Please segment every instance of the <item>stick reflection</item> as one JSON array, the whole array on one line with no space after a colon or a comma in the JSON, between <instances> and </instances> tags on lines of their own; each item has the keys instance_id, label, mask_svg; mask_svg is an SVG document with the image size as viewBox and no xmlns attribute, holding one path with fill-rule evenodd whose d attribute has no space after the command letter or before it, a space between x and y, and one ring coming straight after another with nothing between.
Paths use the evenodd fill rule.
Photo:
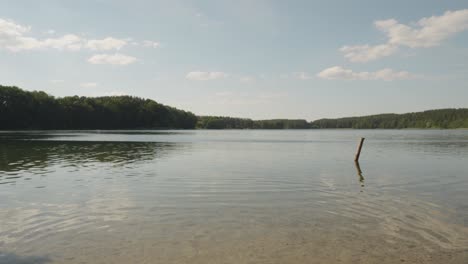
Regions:
<instances>
[{"instance_id":1,"label":"stick reflection","mask_svg":"<svg viewBox=\"0 0 468 264\"><path fill-rule=\"evenodd\" d=\"M360 184L361 182L361 187L364 187L364 180L365 180L362 174L362 171L360 166L359 161L355 161L355 164L359 180Z\"/></svg>"}]
</instances>

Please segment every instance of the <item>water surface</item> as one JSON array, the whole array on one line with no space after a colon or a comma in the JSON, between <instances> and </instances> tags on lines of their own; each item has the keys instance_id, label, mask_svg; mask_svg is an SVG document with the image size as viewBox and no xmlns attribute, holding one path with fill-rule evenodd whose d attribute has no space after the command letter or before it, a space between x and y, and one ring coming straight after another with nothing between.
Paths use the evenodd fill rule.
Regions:
<instances>
[{"instance_id":1,"label":"water surface","mask_svg":"<svg viewBox=\"0 0 468 264\"><path fill-rule=\"evenodd\" d=\"M399 263L468 263L468 131L464 130L225 130L221 131L66 131L0 132L0 263ZM352 160L360 136L366 138L358 167Z\"/></svg>"}]
</instances>

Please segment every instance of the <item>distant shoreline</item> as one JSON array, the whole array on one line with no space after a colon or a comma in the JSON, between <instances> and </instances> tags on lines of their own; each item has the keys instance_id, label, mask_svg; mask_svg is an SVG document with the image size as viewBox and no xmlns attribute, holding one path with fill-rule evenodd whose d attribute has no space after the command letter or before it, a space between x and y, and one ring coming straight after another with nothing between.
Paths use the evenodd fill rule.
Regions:
<instances>
[{"instance_id":1,"label":"distant shoreline","mask_svg":"<svg viewBox=\"0 0 468 264\"><path fill-rule=\"evenodd\" d=\"M303 119L278 119L258 120L220 116L198 116L190 112L164 105L149 99L130 96L81 97L76 96L56 98L44 92L37 91L29 92L14 86L0 86L0 131L15 130L158 130L181 129L264 129L270 130L291 129L430 129L434 130L445 129L468 129L468 108L441 109L401 114L385 114L329 119L321 119L309 122Z\"/></svg>"},{"instance_id":2,"label":"distant shoreline","mask_svg":"<svg viewBox=\"0 0 468 264\"><path fill-rule=\"evenodd\" d=\"M348 131L361 130L387 131L406 130L415 130L436 131L445 130L449 131L460 130L468 130L468 128L439 128L441 129L433 128L300 128L294 129L288 128L276 129L254 128L255 129L243 128L236 128L214 129L197 128L189 129L156 128L144 128L140 129L135 129L28 129L6 130L0 130L0 134L11 133L16 133L43 132L74 132L72 131L81 132L97 132L101 131L106 132L117 131L115 132L134 131L177 131L281 131L287 130L290 131L315 131L332 130L343 131L350 130Z\"/></svg>"}]
</instances>

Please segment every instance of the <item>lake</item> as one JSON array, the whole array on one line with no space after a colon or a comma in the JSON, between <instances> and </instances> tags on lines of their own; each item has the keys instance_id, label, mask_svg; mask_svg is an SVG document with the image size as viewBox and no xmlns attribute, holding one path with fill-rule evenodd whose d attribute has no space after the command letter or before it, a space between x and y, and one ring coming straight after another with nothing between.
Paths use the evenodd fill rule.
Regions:
<instances>
[{"instance_id":1,"label":"lake","mask_svg":"<svg viewBox=\"0 0 468 264\"><path fill-rule=\"evenodd\" d=\"M220 131L194 130L190 131L62 131L0 132L0 263L276 263L468 263L468 130L224 130ZM359 137L366 137L359 165L353 161Z\"/></svg>"}]
</instances>

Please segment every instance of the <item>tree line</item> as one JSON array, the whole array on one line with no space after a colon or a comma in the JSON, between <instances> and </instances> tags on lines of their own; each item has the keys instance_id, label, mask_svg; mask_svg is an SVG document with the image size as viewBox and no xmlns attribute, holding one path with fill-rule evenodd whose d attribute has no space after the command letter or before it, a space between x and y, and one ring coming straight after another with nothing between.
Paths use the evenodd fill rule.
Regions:
<instances>
[{"instance_id":1,"label":"tree line","mask_svg":"<svg viewBox=\"0 0 468 264\"><path fill-rule=\"evenodd\" d=\"M127 129L146 128L150 129L161 128L187 129L194 128L198 119L193 113L160 104L152 100L129 96L80 97L76 96L57 98L40 91L28 92L13 86L0 86L0 129L4 130L21 129Z\"/></svg>"},{"instance_id":2,"label":"tree line","mask_svg":"<svg viewBox=\"0 0 468 264\"><path fill-rule=\"evenodd\" d=\"M200 129L305 129L310 128L310 124L305 120L299 119L295 120L287 119L257 120L254 120L246 118L238 118L218 116L200 116L198 119L197 125L196 127Z\"/></svg>"},{"instance_id":3,"label":"tree line","mask_svg":"<svg viewBox=\"0 0 468 264\"><path fill-rule=\"evenodd\" d=\"M356 117L349 117L333 119L321 119L310 122L301 119L295 120L285 119L263 120L255 120L243 118L239 118L212 116L198 117L197 128L208 129L338 129L342 128L357 129L403 129L408 128L431 129L445 129L468 128L468 108L460 108L458 109L442 109L411 113L401 114L384 114Z\"/></svg>"},{"instance_id":4,"label":"tree line","mask_svg":"<svg viewBox=\"0 0 468 264\"><path fill-rule=\"evenodd\" d=\"M406 128L435 129L445 129L468 128L468 108L460 108L458 109L442 109L402 114L385 114L356 117L352 117L333 119L322 119L311 122L311 128L342 128L365 129L402 129Z\"/></svg>"},{"instance_id":5,"label":"tree line","mask_svg":"<svg viewBox=\"0 0 468 264\"><path fill-rule=\"evenodd\" d=\"M0 86L0 130L29 129L171 129L310 129L332 128L377 129L428 128L446 129L461 128L468 128L468 108L431 110L427 111L402 114L387 114L331 119L322 119L310 122L302 119L288 119L254 120L246 118L238 118L218 116L197 116L192 113L161 104L149 99L127 96L81 97L75 96L56 98L41 91L26 91L13 86Z\"/></svg>"}]
</instances>

